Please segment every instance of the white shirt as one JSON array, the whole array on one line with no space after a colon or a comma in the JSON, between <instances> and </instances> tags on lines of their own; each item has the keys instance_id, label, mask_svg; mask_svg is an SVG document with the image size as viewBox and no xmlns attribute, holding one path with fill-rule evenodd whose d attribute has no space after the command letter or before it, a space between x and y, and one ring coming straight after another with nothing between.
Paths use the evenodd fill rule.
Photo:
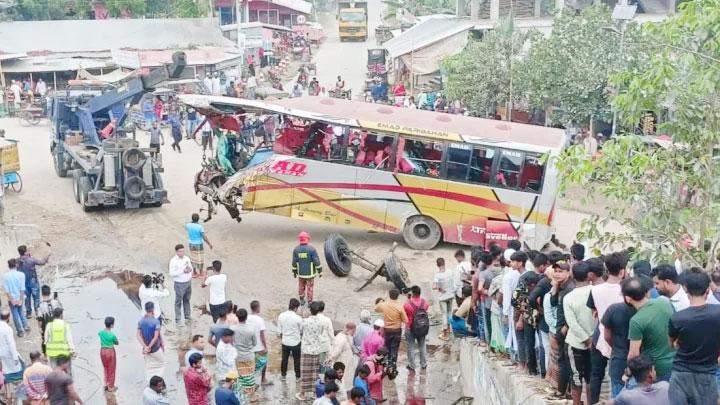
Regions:
<instances>
[{"instance_id":1,"label":"white shirt","mask_svg":"<svg viewBox=\"0 0 720 405\"><path fill-rule=\"evenodd\" d=\"M221 82L220 84L220 79L219 77L216 77L212 78L212 90L214 95L219 95L222 93Z\"/></svg>"},{"instance_id":2,"label":"white shirt","mask_svg":"<svg viewBox=\"0 0 720 405\"><path fill-rule=\"evenodd\" d=\"M14 96L14 103L19 104L20 102L20 96L21 90L20 86L15 83L10 86L10 90L11 90Z\"/></svg>"},{"instance_id":3,"label":"white shirt","mask_svg":"<svg viewBox=\"0 0 720 405\"><path fill-rule=\"evenodd\" d=\"M669 300L673 307L676 313L689 307L689 299L686 293L681 286L676 293L671 297L670 296ZM661 298L668 299L667 297L663 296Z\"/></svg>"},{"instance_id":4,"label":"white shirt","mask_svg":"<svg viewBox=\"0 0 720 405\"><path fill-rule=\"evenodd\" d=\"M36 85L36 91L40 96L44 96L45 95L47 91L47 87L45 82L43 81L38 81L38 83Z\"/></svg>"},{"instance_id":5,"label":"white shirt","mask_svg":"<svg viewBox=\"0 0 720 405\"><path fill-rule=\"evenodd\" d=\"M333 405L332 401L324 396L319 398L318 398L314 401L312 405Z\"/></svg>"},{"instance_id":6,"label":"white shirt","mask_svg":"<svg viewBox=\"0 0 720 405\"><path fill-rule=\"evenodd\" d=\"M20 356L17 350L12 328L7 324L9 323L0 320L0 361L2 362L3 372L7 374L18 372L22 369L20 362L18 361Z\"/></svg>"},{"instance_id":7,"label":"white shirt","mask_svg":"<svg viewBox=\"0 0 720 405\"><path fill-rule=\"evenodd\" d=\"M161 313L160 303L158 298L166 297L170 295L170 291L166 288L159 290L151 287L147 288L143 283L139 289L138 293L141 303L141 314L144 316L146 312L145 309L145 304L148 302L153 302L154 306L154 314L155 318L160 318L162 311Z\"/></svg>"},{"instance_id":8,"label":"white shirt","mask_svg":"<svg viewBox=\"0 0 720 405\"><path fill-rule=\"evenodd\" d=\"M279 315L278 320L278 333L282 335L281 344L287 346L296 346L301 343L302 327L302 317L294 311L288 310Z\"/></svg>"},{"instance_id":9,"label":"white shirt","mask_svg":"<svg viewBox=\"0 0 720 405\"><path fill-rule=\"evenodd\" d=\"M334 341L334 330L332 320L326 316L322 313L318 313L317 317L323 326L323 332L321 335L321 344L322 352L330 352L332 345Z\"/></svg>"},{"instance_id":10,"label":"white shirt","mask_svg":"<svg viewBox=\"0 0 720 405\"><path fill-rule=\"evenodd\" d=\"M253 76L249 76L247 80L246 86L248 89L257 87L257 82L255 77Z\"/></svg>"},{"instance_id":11,"label":"white shirt","mask_svg":"<svg viewBox=\"0 0 720 405\"><path fill-rule=\"evenodd\" d=\"M434 279L434 283L437 287L439 295L438 298L439 301L444 301L452 298L455 292L454 283L453 273L446 269L445 271L436 273Z\"/></svg>"},{"instance_id":12,"label":"white shirt","mask_svg":"<svg viewBox=\"0 0 720 405\"><path fill-rule=\"evenodd\" d=\"M256 352L266 350L261 339L261 331L265 331L266 329L264 320L259 315L255 314L248 314L247 324L252 326L255 332L256 344L253 350Z\"/></svg>"},{"instance_id":13,"label":"white shirt","mask_svg":"<svg viewBox=\"0 0 720 405\"><path fill-rule=\"evenodd\" d=\"M520 275L518 271L512 268L506 275L503 280L502 292L503 294L503 315L508 316L511 314L511 300L514 292L517 287Z\"/></svg>"},{"instance_id":14,"label":"white shirt","mask_svg":"<svg viewBox=\"0 0 720 405\"><path fill-rule=\"evenodd\" d=\"M215 274L210 276L206 279L204 284L209 287L209 304L214 305L220 305L226 302L225 290L227 278L227 274Z\"/></svg>"},{"instance_id":15,"label":"white shirt","mask_svg":"<svg viewBox=\"0 0 720 405\"><path fill-rule=\"evenodd\" d=\"M192 271L185 273L183 269L188 268L192 269L192 264L190 258L187 256L179 257L176 255L170 260L169 267L169 274L173 281L177 283L182 283L191 281L193 273Z\"/></svg>"},{"instance_id":16,"label":"white shirt","mask_svg":"<svg viewBox=\"0 0 720 405\"><path fill-rule=\"evenodd\" d=\"M233 344L227 344L222 341L220 341L217 346L216 353L216 369L215 375L217 379L224 379L228 372L236 369L236 361L238 353Z\"/></svg>"},{"instance_id":17,"label":"white shirt","mask_svg":"<svg viewBox=\"0 0 720 405\"><path fill-rule=\"evenodd\" d=\"M464 285L463 280L470 278L472 270L471 264L467 261L463 261L458 263L454 273L455 293L456 297L462 297L462 289Z\"/></svg>"}]
</instances>

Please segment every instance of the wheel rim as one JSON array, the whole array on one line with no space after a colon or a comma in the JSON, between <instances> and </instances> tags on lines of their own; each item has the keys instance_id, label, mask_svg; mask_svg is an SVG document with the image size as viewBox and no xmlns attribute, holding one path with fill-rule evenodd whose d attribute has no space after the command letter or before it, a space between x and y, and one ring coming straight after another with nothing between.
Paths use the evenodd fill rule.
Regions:
<instances>
[{"instance_id":1,"label":"wheel rim","mask_svg":"<svg viewBox=\"0 0 720 405\"><path fill-rule=\"evenodd\" d=\"M431 230L429 226L428 225L423 223L424 224L417 224L413 229L413 235L419 239L425 239L429 238L431 234Z\"/></svg>"}]
</instances>

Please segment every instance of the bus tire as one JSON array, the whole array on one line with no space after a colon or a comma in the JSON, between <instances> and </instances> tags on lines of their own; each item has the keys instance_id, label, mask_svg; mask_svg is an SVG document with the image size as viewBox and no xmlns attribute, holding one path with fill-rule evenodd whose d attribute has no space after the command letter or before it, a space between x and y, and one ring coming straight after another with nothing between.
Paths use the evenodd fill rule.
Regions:
<instances>
[{"instance_id":1,"label":"bus tire","mask_svg":"<svg viewBox=\"0 0 720 405\"><path fill-rule=\"evenodd\" d=\"M386 278L394 284L397 289L404 293L406 293L410 283L408 275L399 258L394 253L390 253L384 258L384 262L386 274Z\"/></svg>"},{"instance_id":2,"label":"bus tire","mask_svg":"<svg viewBox=\"0 0 720 405\"><path fill-rule=\"evenodd\" d=\"M324 250L325 259L331 271L338 277L345 277L350 274L352 267L352 261L349 252L350 250L346 242L342 236L338 234L330 234L326 239L323 246Z\"/></svg>"},{"instance_id":3,"label":"bus tire","mask_svg":"<svg viewBox=\"0 0 720 405\"><path fill-rule=\"evenodd\" d=\"M404 225L402 234L405 242L410 248L417 250L429 250L435 247L442 239L442 230L439 224L432 218L423 215L419 215L408 218Z\"/></svg>"}]
</instances>

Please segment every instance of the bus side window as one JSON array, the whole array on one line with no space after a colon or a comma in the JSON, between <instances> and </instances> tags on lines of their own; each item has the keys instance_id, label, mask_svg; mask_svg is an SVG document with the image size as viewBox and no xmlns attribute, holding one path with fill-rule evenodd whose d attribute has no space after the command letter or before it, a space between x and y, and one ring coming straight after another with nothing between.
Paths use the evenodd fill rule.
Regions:
<instances>
[{"instance_id":1,"label":"bus side window","mask_svg":"<svg viewBox=\"0 0 720 405\"><path fill-rule=\"evenodd\" d=\"M399 173L412 174L433 177L439 177L440 171L440 165L442 160L443 144L438 142L413 140L405 138L404 141L404 148L400 150L400 146L403 142L399 142L398 151L398 155L396 159L396 166Z\"/></svg>"},{"instance_id":2,"label":"bus side window","mask_svg":"<svg viewBox=\"0 0 720 405\"><path fill-rule=\"evenodd\" d=\"M494 184L501 187L513 188L517 188L519 183L520 171L522 167L523 160L523 156L522 152L503 150L500 156L500 161L494 179Z\"/></svg>"},{"instance_id":3,"label":"bus side window","mask_svg":"<svg viewBox=\"0 0 720 405\"><path fill-rule=\"evenodd\" d=\"M482 147L473 149L469 176L469 180L474 183L487 184L488 186L491 182L492 176L492 168L496 154L494 149L489 149Z\"/></svg>"},{"instance_id":4,"label":"bus side window","mask_svg":"<svg viewBox=\"0 0 720 405\"><path fill-rule=\"evenodd\" d=\"M448 149L446 164L446 176L447 180L468 181L468 170L473 151L470 145L458 144L450 143Z\"/></svg>"},{"instance_id":5,"label":"bus side window","mask_svg":"<svg viewBox=\"0 0 720 405\"><path fill-rule=\"evenodd\" d=\"M536 192L540 192L543 182L544 169L545 169L544 165L540 161L540 157L535 155L528 155L525 156L525 160L520 178L520 189L525 191Z\"/></svg>"},{"instance_id":6,"label":"bus side window","mask_svg":"<svg viewBox=\"0 0 720 405\"><path fill-rule=\"evenodd\" d=\"M352 130L349 136L346 163L361 167L386 170L390 167L390 159L392 156L394 137L387 135L371 133L369 135L366 131Z\"/></svg>"},{"instance_id":7,"label":"bus side window","mask_svg":"<svg viewBox=\"0 0 720 405\"><path fill-rule=\"evenodd\" d=\"M345 139L348 133L348 128L332 125L332 135L329 139L329 161L342 161L344 157L343 156L343 152L345 145Z\"/></svg>"}]
</instances>

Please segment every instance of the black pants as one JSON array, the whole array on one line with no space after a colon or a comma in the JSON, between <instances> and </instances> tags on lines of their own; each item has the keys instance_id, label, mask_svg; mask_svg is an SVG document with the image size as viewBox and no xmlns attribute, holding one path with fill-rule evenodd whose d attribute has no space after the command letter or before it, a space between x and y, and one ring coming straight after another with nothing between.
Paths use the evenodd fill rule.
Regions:
<instances>
[{"instance_id":1,"label":"black pants","mask_svg":"<svg viewBox=\"0 0 720 405\"><path fill-rule=\"evenodd\" d=\"M575 389L582 389L584 383L588 384L591 370L591 357L589 349L579 349L568 346L568 352L571 368L571 387Z\"/></svg>"},{"instance_id":2,"label":"black pants","mask_svg":"<svg viewBox=\"0 0 720 405\"><path fill-rule=\"evenodd\" d=\"M591 366L590 375L591 405L599 402L600 393L602 384L604 378L608 360L596 349L592 347L590 355Z\"/></svg>"},{"instance_id":3,"label":"black pants","mask_svg":"<svg viewBox=\"0 0 720 405\"><path fill-rule=\"evenodd\" d=\"M401 329L385 329L385 336L384 341L386 346L388 350L388 359L394 364L396 364L400 345L402 332Z\"/></svg>"},{"instance_id":4,"label":"black pants","mask_svg":"<svg viewBox=\"0 0 720 405\"><path fill-rule=\"evenodd\" d=\"M209 304L210 311L213 321L214 324L220 316L220 314L225 307L225 303L217 305Z\"/></svg>"},{"instance_id":5,"label":"black pants","mask_svg":"<svg viewBox=\"0 0 720 405\"><path fill-rule=\"evenodd\" d=\"M558 343L558 374L559 372L558 381L558 391L564 394L568 392L568 388L569 382L572 372L568 355L568 347L565 341L565 337L558 333L556 335L556 339Z\"/></svg>"},{"instance_id":6,"label":"black pants","mask_svg":"<svg viewBox=\"0 0 720 405\"><path fill-rule=\"evenodd\" d=\"M300 378L300 365L301 345L299 344L295 346L290 346L282 345L281 373L282 376L285 377L287 373L288 363L290 354L293 358L293 363L295 375L296 379Z\"/></svg>"},{"instance_id":7,"label":"black pants","mask_svg":"<svg viewBox=\"0 0 720 405\"><path fill-rule=\"evenodd\" d=\"M490 308L486 308L483 304L483 310L485 315L484 320L485 318L485 326L487 330L487 333L486 340L488 344L488 347L491 340L492 333L491 310ZM486 298L489 299L491 298Z\"/></svg>"},{"instance_id":8,"label":"black pants","mask_svg":"<svg viewBox=\"0 0 720 405\"><path fill-rule=\"evenodd\" d=\"M535 348L536 338L536 331L528 321L524 321L523 330L525 348L527 359L526 358L528 370L529 374L538 374L537 365L537 357Z\"/></svg>"}]
</instances>

